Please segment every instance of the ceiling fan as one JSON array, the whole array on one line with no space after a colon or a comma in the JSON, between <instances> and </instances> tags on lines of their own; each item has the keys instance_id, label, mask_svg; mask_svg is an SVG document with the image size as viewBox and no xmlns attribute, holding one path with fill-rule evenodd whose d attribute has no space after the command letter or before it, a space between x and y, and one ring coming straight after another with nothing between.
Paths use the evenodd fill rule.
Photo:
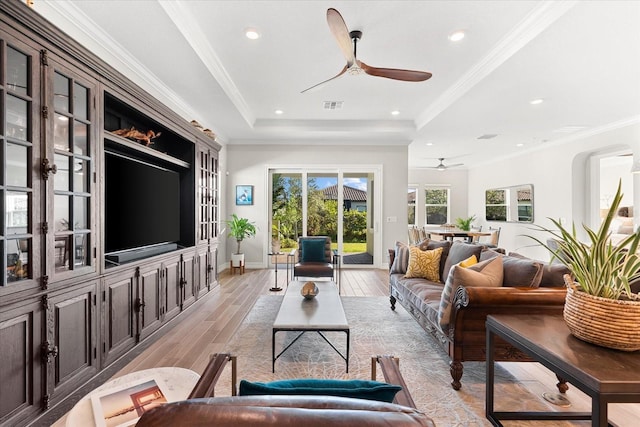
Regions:
<instances>
[{"instance_id":1,"label":"ceiling fan","mask_svg":"<svg viewBox=\"0 0 640 427\"><path fill-rule=\"evenodd\" d=\"M462 163L461 163L446 165L443 163L445 159L446 158L438 158L439 162L440 161L439 165L435 166L431 166L425 167L429 169L434 169L440 171L444 171L450 168L461 166L464 164Z\"/></svg>"},{"instance_id":2,"label":"ceiling fan","mask_svg":"<svg viewBox=\"0 0 640 427\"><path fill-rule=\"evenodd\" d=\"M356 55L357 51L357 44L362 36L362 32L357 30L349 32L345 22L339 12L336 9L330 8L327 11L327 20L330 30L338 44L347 61L346 65L343 68L336 76L303 90L301 93L317 88L322 85L341 76L347 72L352 75L366 74L374 76L398 80L415 82L424 81L430 78L432 74L428 72L399 69L372 67L357 59Z\"/></svg>"}]
</instances>

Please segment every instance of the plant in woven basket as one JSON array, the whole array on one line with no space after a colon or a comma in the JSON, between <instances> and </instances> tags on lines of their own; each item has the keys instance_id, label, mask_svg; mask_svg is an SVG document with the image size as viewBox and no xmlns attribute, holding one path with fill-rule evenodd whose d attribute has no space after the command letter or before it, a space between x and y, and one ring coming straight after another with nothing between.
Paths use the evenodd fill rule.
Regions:
<instances>
[{"instance_id":1,"label":"plant in woven basket","mask_svg":"<svg viewBox=\"0 0 640 427\"><path fill-rule=\"evenodd\" d=\"M540 230L550 233L558 246L554 249L533 236L529 236L550 251L552 258L556 258L568 267L572 275L564 278L568 288L564 317L572 334L581 339L600 345L616 349L632 351L640 349L640 330L637 326L640 322L640 297L631 291L630 283L640 278L640 257L638 251L640 240L640 229L614 246L610 239L610 226L622 199L621 182L606 217L597 231L583 225L589 240L585 243L578 238L576 228L573 224L571 229L564 227L560 221L551 219L557 230L536 226Z\"/></svg>"}]
</instances>

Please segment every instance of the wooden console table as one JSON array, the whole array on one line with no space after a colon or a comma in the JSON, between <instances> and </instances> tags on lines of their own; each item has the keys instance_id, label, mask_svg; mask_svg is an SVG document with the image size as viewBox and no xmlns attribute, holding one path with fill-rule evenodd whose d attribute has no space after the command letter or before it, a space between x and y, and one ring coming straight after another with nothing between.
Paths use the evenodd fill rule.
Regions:
<instances>
[{"instance_id":1,"label":"wooden console table","mask_svg":"<svg viewBox=\"0 0 640 427\"><path fill-rule=\"evenodd\" d=\"M640 354L636 351L631 353L607 349L581 341L571 335L561 315L489 315L486 324L487 337L486 380L486 416L494 426L502 426L499 420L590 420L593 427L608 427L608 403L640 403ZM524 352L592 398L592 412L494 412L494 373L495 339L496 335Z\"/></svg>"}]
</instances>

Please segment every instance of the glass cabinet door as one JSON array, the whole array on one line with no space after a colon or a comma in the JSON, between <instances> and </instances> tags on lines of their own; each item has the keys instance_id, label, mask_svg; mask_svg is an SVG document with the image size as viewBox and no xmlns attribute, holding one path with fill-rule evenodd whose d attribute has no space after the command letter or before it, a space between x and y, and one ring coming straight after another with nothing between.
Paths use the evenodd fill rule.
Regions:
<instances>
[{"instance_id":1,"label":"glass cabinet door","mask_svg":"<svg viewBox=\"0 0 640 427\"><path fill-rule=\"evenodd\" d=\"M199 209L199 224L197 237L199 242L208 242L217 237L218 229L217 225L218 223L218 164L217 153L207 149L201 149L199 152L198 191Z\"/></svg>"},{"instance_id":2,"label":"glass cabinet door","mask_svg":"<svg viewBox=\"0 0 640 427\"><path fill-rule=\"evenodd\" d=\"M33 227L36 223L33 199L34 198L33 159L37 152L38 122L37 110L39 102L39 87L34 83L38 65L38 52L20 43L5 39L0 39L0 112L4 110L0 117L0 162L2 167L0 175L0 202L3 212L0 222L0 250L2 267L5 273L0 281L0 287L10 287L30 282L40 269L34 265L34 256L36 252Z\"/></svg>"},{"instance_id":3,"label":"glass cabinet door","mask_svg":"<svg viewBox=\"0 0 640 427\"><path fill-rule=\"evenodd\" d=\"M54 61L50 61L50 76L47 80L49 84L47 101L49 109L46 144L48 165L43 165L44 170L50 169L46 179L48 187L47 196L48 249L47 270L57 280L72 275L96 270L93 251L95 236L95 140L95 108L93 100L96 94L96 88L91 80L73 71L58 65Z\"/></svg>"}]
</instances>

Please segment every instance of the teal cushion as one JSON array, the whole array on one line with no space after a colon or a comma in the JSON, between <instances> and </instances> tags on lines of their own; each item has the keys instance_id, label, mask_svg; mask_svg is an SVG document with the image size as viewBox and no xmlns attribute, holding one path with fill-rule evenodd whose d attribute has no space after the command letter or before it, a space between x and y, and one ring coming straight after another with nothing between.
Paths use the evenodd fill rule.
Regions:
<instances>
[{"instance_id":1,"label":"teal cushion","mask_svg":"<svg viewBox=\"0 0 640 427\"><path fill-rule=\"evenodd\" d=\"M306 239L301 241L301 262L326 262L325 253L325 239Z\"/></svg>"},{"instance_id":2,"label":"teal cushion","mask_svg":"<svg viewBox=\"0 0 640 427\"><path fill-rule=\"evenodd\" d=\"M239 388L239 395L319 395L345 397L379 401L386 402L392 402L396 394L402 387L381 382L364 380L307 379L291 379L287 380L281 380L264 383L241 380Z\"/></svg>"}]
</instances>

